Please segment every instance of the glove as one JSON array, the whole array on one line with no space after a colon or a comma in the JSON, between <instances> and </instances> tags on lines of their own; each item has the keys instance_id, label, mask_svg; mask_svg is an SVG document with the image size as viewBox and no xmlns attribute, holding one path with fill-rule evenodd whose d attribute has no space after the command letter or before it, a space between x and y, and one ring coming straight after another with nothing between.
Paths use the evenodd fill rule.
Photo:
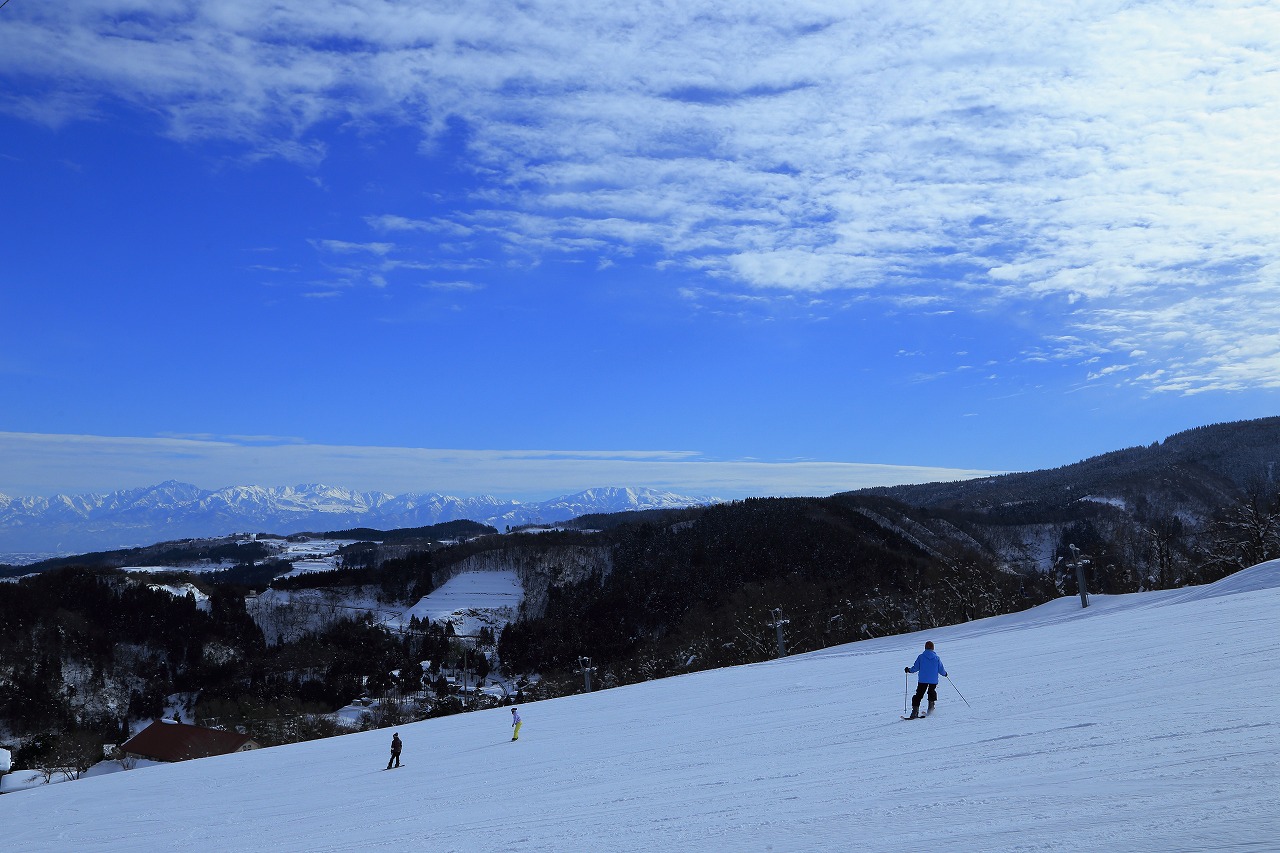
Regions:
<instances>
[{"instance_id":1,"label":"glove","mask_svg":"<svg viewBox=\"0 0 1280 853\"><path fill-rule=\"evenodd\" d=\"M910 673L910 667L904 667L904 672L906 673Z\"/></svg>"}]
</instances>

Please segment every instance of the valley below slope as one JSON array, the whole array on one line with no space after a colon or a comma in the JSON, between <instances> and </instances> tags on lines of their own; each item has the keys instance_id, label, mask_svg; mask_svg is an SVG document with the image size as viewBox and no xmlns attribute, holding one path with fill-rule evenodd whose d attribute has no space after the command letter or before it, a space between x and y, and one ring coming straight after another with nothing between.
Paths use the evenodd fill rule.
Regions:
<instances>
[{"instance_id":1,"label":"valley below slope","mask_svg":"<svg viewBox=\"0 0 1280 853\"><path fill-rule=\"evenodd\" d=\"M1274 846L1280 797L1280 725L1258 709L1280 688L1280 672L1266 664L1280 648L1273 617L1280 605L1280 561L1271 561L1201 587L1093 597L1087 610L1070 596L1025 611L912 634L871 639L783 659L698 673L524 705L522 738L509 741L510 711L501 708L401 725L405 767L382 771L390 731L374 731L102 777L0 797L6 846L27 851L90 849L112 853L157 850L322 851L427 848L443 851L623 851L683 849L751 851L945 850L1022 851L1257 851ZM934 641L951 677L940 686L939 711L924 721L899 721L908 680L903 672L927 640Z\"/></svg>"}]
</instances>

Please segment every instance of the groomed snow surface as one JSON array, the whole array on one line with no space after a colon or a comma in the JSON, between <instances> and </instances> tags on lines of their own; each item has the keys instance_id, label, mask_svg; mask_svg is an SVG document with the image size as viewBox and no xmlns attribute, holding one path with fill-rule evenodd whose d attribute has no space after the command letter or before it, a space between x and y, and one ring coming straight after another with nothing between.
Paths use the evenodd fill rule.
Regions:
<instances>
[{"instance_id":1,"label":"groomed snow surface","mask_svg":"<svg viewBox=\"0 0 1280 853\"><path fill-rule=\"evenodd\" d=\"M708 672L521 706L525 723L519 742L510 742L510 711L504 708L402 725L404 767L384 772L391 732L385 730L115 774L0 796L0 847L16 851L459 851L984 851L1268 851L1280 849L1280 730L1273 710L1280 692L1280 562L1273 561L1203 588L1093 598L1087 611L1069 597L1023 613L910 635L878 639L757 665ZM938 713L923 721L902 721L904 672L928 639L933 639L954 683L942 682Z\"/></svg>"}]
</instances>

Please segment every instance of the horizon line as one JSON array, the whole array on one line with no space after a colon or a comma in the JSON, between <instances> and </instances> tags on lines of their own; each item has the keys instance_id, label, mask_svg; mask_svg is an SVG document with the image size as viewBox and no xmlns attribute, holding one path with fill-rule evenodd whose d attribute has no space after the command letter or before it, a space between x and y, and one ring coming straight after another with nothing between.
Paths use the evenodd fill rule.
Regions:
<instances>
[{"instance_id":1,"label":"horizon line","mask_svg":"<svg viewBox=\"0 0 1280 853\"><path fill-rule=\"evenodd\" d=\"M274 488L318 484L355 491L397 495L434 493L457 496L505 496L520 500L541 500L596 488L642 488L732 499L777 496L818 496L879 486L974 479L1008 472L943 466L833 461L797 458L766 460L758 458L717 459L695 450L499 450L305 444L298 439L263 436L212 437L123 437L0 431L0 492L10 497L49 497L115 493L173 481L191 484L218 482ZM583 483L627 484L582 487Z\"/></svg>"}]
</instances>

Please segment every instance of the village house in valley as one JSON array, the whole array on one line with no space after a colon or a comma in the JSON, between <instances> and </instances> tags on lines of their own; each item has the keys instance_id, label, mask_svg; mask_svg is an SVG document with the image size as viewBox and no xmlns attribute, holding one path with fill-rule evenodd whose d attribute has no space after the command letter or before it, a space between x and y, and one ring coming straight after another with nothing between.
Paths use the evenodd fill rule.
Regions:
<instances>
[{"instance_id":1,"label":"village house in valley","mask_svg":"<svg viewBox=\"0 0 1280 853\"><path fill-rule=\"evenodd\" d=\"M261 747L250 736L234 732L208 728L167 720L155 720L151 725L119 746L122 757L169 762L174 762L247 751Z\"/></svg>"}]
</instances>

